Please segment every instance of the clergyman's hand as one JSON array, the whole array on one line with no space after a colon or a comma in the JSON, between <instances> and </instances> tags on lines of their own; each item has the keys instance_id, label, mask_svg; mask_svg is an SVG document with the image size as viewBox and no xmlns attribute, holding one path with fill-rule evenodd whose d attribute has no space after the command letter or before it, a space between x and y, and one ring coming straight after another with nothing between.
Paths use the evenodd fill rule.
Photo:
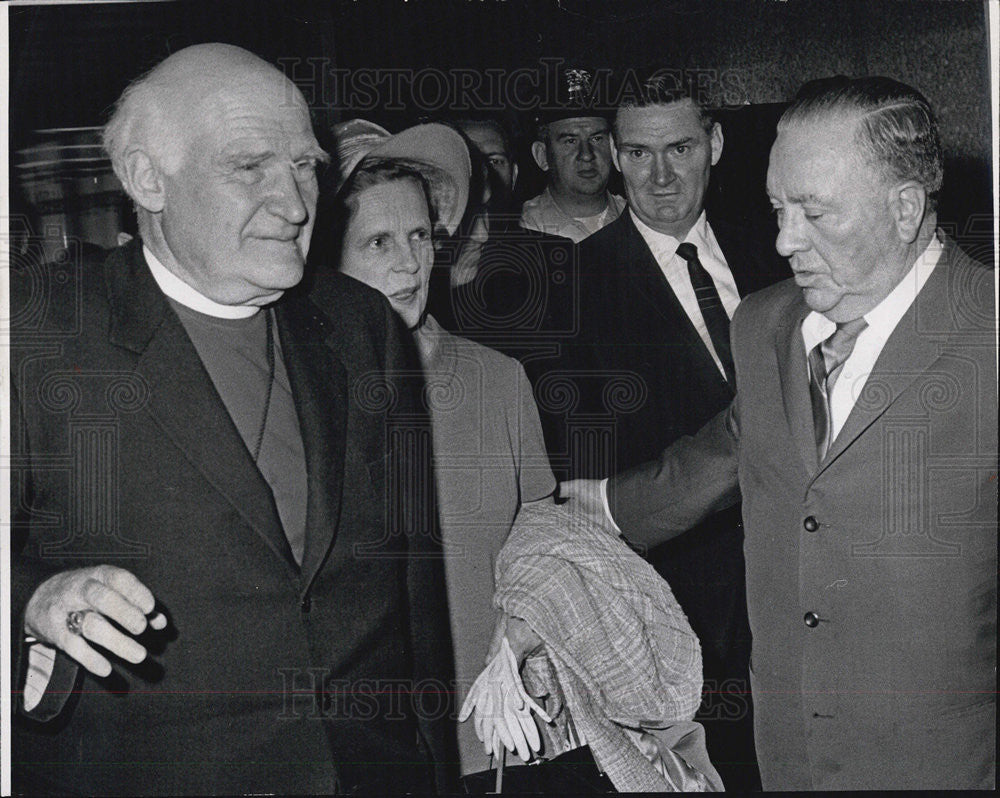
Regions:
<instances>
[{"instance_id":1,"label":"clergyman's hand","mask_svg":"<svg viewBox=\"0 0 1000 798\"><path fill-rule=\"evenodd\" d=\"M104 677L111 673L111 662L89 644L93 643L128 662L139 663L147 656L147 650L134 639L115 628L112 621L132 635L139 635L148 627L159 630L166 626L166 616L158 612L154 614L155 600L152 592L129 571L109 564L60 572L44 581L36 590L27 604L24 621L25 632L38 641L60 649L93 674ZM73 632L67 622L71 613L79 613L78 632Z\"/></svg>"}]
</instances>

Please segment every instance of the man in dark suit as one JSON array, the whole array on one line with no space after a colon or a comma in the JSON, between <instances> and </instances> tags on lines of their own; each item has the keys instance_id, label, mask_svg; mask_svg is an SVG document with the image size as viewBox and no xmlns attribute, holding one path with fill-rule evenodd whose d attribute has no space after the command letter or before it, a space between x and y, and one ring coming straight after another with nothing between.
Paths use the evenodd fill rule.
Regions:
<instances>
[{"instance_id":1,"label":"man in dark suit","mask_svg":"<svg viewBox=\"0 0 1000 798\"><path fill-rule=\"evenodd\" d=\"M12 387L14 679L19 699L12 743L14 792L112 794L401 792L433 789L429 749L448 762L447 620L427 482L399 476L429 474L429 461L403 444L426 437L413 392L398 376L412 368L390 307L378 294L345 277L318 274L311 295L299 288L317 200L316 165L327 157L315 141L302 94L280 72L243 49L214 43L180 50L125 90L104 136L116 173L136 207L140 238L112 253L102 266L31 273L13 281Z\"/></svg>"},{"instance_id":2,"label":"man in dark suit","mask_svg":"<svg viewBox=\"0 0 1000 798\"><path fill-rule=\"evenodd\" d=\"M682 438L651 462L617 475L606 484L585 480L564 487L585 511L604 519L607 503L620 531L637 543L656 544L742 496L746 536L747 594L753 638L753 686L757 749L764 789L995 789L997 410L994 274L969 259L936 226L935 202L942 183L942 159L936 124L927 100L911 87L886 78L832 78L807 83L781 119L766 178L780 228L776 249L790 260L795 277L746 299L733 319L732 345L739 391L733 403L692 437Z\"/></svg>"},{"instance_id":3,"label":"man in dark suit","mask_svg":"<svg viewBox=\"0 0 1000 798\"><path fill-rule=\"evenodd\" d=\"M623 177L629 209L616 221L579 243L580 293L578 339L568 347L561 371L541 380L538 390L540 408L551 413L550 395L559 398L559 385L570 379L582 399L579 408L566 416L565 443L571 477L603 478L651 458L679 437L693 432L731 401L734 389L728 330L729 319L742 297L789 274L769 243L748 231L707 216L704 205L711 169L723 154L723 130L694 99L653 76L636 96L626 96L615 118L612 156ZM757 786L748 677L750 642L746 614L739 508L706 519L701 533L651 551L650 560L670 584L704 647L705 698L698 717L706 726L709 752L729 788ZM556 467L563 452L553 452Z\"/></svg>"}]
</instances>

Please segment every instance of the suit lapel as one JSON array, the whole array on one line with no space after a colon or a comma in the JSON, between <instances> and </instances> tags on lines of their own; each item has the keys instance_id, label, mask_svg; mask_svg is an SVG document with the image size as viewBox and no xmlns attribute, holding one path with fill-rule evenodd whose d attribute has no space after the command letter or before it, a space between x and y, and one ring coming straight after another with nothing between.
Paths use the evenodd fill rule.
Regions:
<instances>
[{"instance_id":1,"label":"suit lapel","mask_svg":"<svg viewBox=\"0 0 1000 798\"><path fill-rule=\"evenodd\" d=\"M340 512L343 484L347 418L347 375L344 367L326 343L330 330L328 318L300 291L296 290L288 295L277 307L278 329L285 363L295 402L305 454L308 485L305 546L302 567L302 590L306 591L325 560L334 542Z\"/></svg>"},{"instance_id":2,"label":"suit lapel","mask_svg":"<svg viewBox=\"0 0 1000 798\"><path fill-rule=\"evenodd\" d=\"M619 251L624 254L622 261L631 272L632 283L639 302L648 303L658 317L664 319L672 329L680 334L683 344L691 354L692 359L699 360L698 369L703 373L714 373L722 384L726 382L694 326L663 273L645 240L632 221L629 213L623 213L619 220L624 226L623 248Z\"/></svg>"},{"instance_id":3,"label":"suit lapel","mask_svg":"<svg viewBox=\"0 0 1000 798\"><path fill-rule=\"evenodd\" d=\"M783 321L775 333L775 350L778 356L778 368L785 414L792 438L809 474L816 472L818 465L818 455L815 441L814 426L809 388L808 364L800 331L802 322L809 311L802 297L801 292L797 291L786 312L782 314Z\"/></svg>"},{"instance_id":4,"label":"suit lapel","mask_svg":"<svg viewBox=\"0 0 1000 798\"><path fill-rule=\"evenodd\" d=\"M937 266L910 307L901 319L887 341L845 423L821 465L824 469L837 459L862 433L882 415L919 376L926 372L940 355L941 346L953 329L948 302L948 264L961 253L953 243L949 240Z\"/></svg>"},{"instance_id":5,"label":"suit lapel","mask_svg":"<svg viewBox=\"0 0 1000 798\"><path fill-rule=\"evenodd\" d=\"M628 269L640 301L647 303L660 316L666 318L686 318L686 314L676 297L645 240L634 225L628 214L623 214L624 225L622 247L617 254ZM697 333L689 323L691 334L697 337Z\"/></svg>"},{"instance_id":6,"label":"suit lapel","mask_svg":"<svg viewBox=\"0 0 1000 798\"><path fill-rule=\"evenodd\" d=\"M111 304L110 342L139 354L135 370L147 383L149 395L146 409L152 419L177 446L191 463L263 539L272 550L294 570L296 566L282 528L270 488L255 465L186 332L160 291L144 260L139 242L135 240L130 247L110 257L104 268Z\"/></svg>"}]
</instances>

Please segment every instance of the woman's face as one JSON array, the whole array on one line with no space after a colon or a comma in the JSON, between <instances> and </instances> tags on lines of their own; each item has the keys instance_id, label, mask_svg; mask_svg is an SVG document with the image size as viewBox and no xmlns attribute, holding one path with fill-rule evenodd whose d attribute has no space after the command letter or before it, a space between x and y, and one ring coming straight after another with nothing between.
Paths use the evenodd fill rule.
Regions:
<instances>
[{"instance_id":1,"label":"woman's face","mask_svg":"<svg viewBox=\"0 0 1000 798\"><path fill-rule=\"evenodd\" d=\"M341 259L341 271L382 292L409 328L415 327L421 319L427 302L428 284L433 261L432 230L426 198L421 187L413 180L401 179L363 189L354 199L355 208L345 233Z\"/></svg>"}]
</instances>

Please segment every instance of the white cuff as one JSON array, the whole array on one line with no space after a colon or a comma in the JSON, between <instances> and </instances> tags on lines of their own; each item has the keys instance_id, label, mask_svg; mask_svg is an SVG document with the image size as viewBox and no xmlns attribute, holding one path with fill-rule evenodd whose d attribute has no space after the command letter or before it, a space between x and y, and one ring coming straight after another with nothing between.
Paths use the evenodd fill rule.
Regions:
<instances>
[{"instance_id":1,"label":"white cuff","mask_svg":"<svg viewBox=\"0 0 1000 798\"><path fill-rule=\"evenodd\" d=\"M56 649L28 638L30 646L28 650L28 662L23 695L23 706L25 712L29 712L39 705L44 695L48 685L55 665Z\"/></svg>"},{"instance_id":2,"label":"white cuff","mask_svg":"<svg viewBox=\"0 0 1000 798\"><path fill-rule=\"evenodd\" d=\"M608 477L601 480L599 488L603 509L606 517L610 524L614 529L617 534L622 535L622 531L613 518L610 510L607 495L607 489Z\"/></svg>"}]
</instances>

